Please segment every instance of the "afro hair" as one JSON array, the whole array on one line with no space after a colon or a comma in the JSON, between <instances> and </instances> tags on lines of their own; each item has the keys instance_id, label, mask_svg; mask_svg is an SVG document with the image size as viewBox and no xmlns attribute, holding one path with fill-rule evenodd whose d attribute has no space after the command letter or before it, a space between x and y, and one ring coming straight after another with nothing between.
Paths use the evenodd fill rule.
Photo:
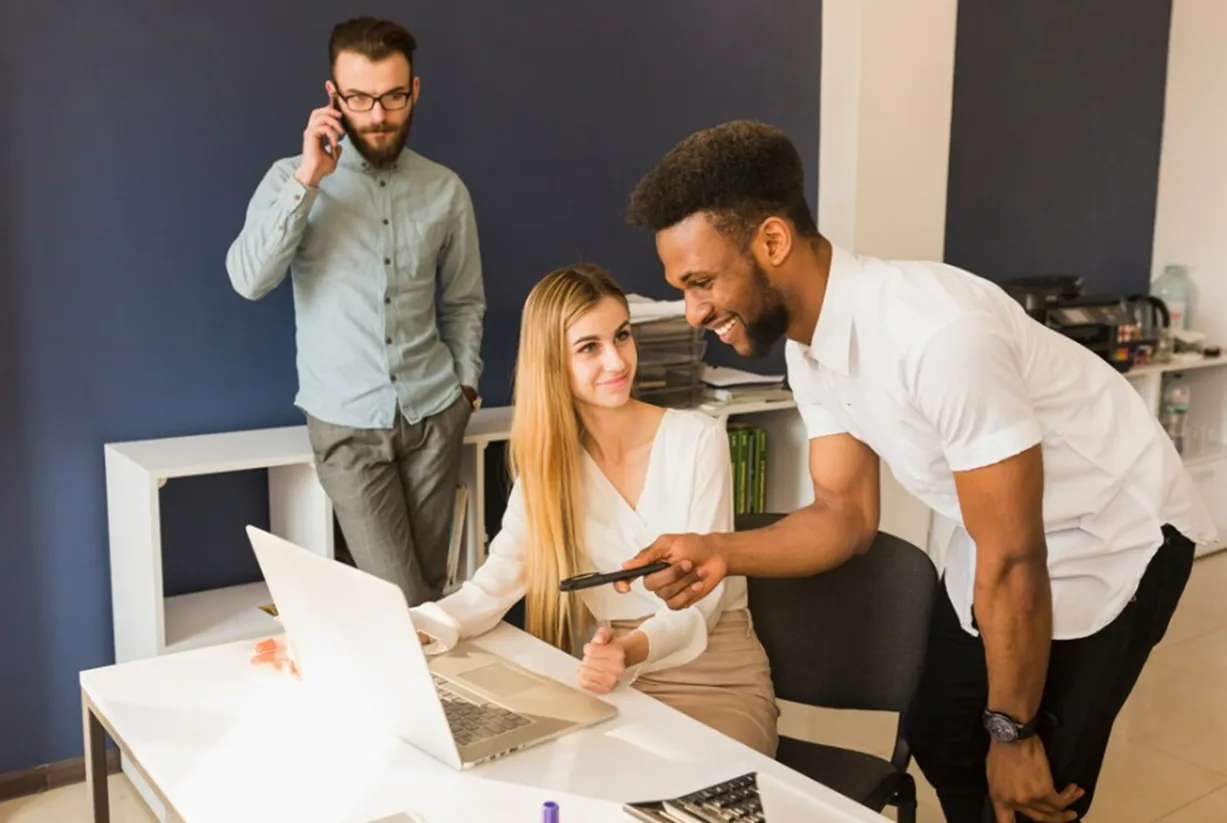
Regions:
<instances>
[{"instance_id":1,"label":"afro hair","mask_svg":"<svg viewBox=\"0 0 1227 823\"><path fill-rule=\"evenodd\" d=\"M764 218L779 215L789 220L800 235L816 236L818 232L804 194L804 167L796 148L784 131L762 123L738 120L694 133L675 146L656 167L642 178L632 192L627 216L632 224L655 231L666 229L697 213L711 213L718 229L745 247Z\"/></svg>"}]
</instances>

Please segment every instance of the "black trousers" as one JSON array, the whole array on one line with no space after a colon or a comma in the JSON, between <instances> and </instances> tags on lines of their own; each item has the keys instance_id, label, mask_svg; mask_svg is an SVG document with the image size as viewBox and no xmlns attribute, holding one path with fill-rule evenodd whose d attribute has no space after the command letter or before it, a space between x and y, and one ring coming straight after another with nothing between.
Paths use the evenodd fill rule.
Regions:
<instances>
[{"instance_id":1,"label":"black trousers","mask_svg":"<svg viewBox=\"0 0 1227 823\"><path fill-rule=\"evenodd\" d=\"M1170 526L1164 526L1165 542L1150 563L1133 598L1114 621L1091 637L1053 642L1041 709L1051 720L1039 728L1058 793L1072 782L1086 791L1085 796L1071 807L1082 819L1089 809L1112 728L1154 645L1163 637L1188 580L1194 557L1194 544ZM987 793L986 760L990 742L981 720L988 693L985 654L982 640L965 632L943 587L933 608L925 669L913 704L905 716L905 735L920 769L937 792L948 823L991 823L994 819Z\"/></svg>"}]
</instances>

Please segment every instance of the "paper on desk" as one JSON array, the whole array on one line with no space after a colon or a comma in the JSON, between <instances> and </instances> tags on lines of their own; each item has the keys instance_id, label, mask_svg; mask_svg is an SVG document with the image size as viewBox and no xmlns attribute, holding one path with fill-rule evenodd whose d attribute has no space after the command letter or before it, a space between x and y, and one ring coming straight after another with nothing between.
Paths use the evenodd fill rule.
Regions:
<instances>
[{"instance_id":1,"label":"paper on desk","mask_svg":"<svg viewBox=\"0 0 1227 823\"><path fill-rule=\"evenodd\" d=\"M627 294L627 298L631 324L655 320L685 317L685 300L665 301L652 299L636 294Z\"/></svg>"},{"instance_id":2,"label":"paper on desk","mask_svg":"<svg viewBox=\"0 0 1227 823\"><path fill-rule=\"evenodd\" d=\"M716 387L725 387L755 385L766 385L782 383L784 379L784 375L762 375L728 367L705 365L702 380L705 384Z\"/></svg>"},{"instance_id":3,"label":"paper on desk","mask_svg":"<svg viewBox=\"0 0 1227 823\"><path fill-rule=\"evenodd\" d=\"M756 775L756 782L764 817L766 823L795 823L823 819L817 815L830 812L830 808L822 805L770 775L759 771Z\"/></svg>"}]
</instances>

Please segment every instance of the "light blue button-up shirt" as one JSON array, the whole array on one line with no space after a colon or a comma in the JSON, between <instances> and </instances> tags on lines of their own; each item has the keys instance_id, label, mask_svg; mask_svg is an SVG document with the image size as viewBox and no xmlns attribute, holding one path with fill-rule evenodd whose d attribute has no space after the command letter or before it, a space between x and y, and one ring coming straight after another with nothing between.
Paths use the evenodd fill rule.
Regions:
<instances>
[{"instance_id":1,"label":"light blue button-up shirt","mask_svg":"<svg viewBox=\"0 0 1227 823\"><path fill-rule=\"evenodd\" d=\"M458 397L462 385L476 388L482 367L480 352L485 300L474 211L467 188L454 172L406 148L392 168L371 168L347 139L336 169L315 188L306 188L293 177L301 155L274 162L250 200L243 229L228 251L226 265L234 289L249 300L261 299L291 273L294 296L299 389L294 403L309 415L334 424L359 428L392 428L398 405L411 424L443 410Z\"/></svg>"}]
</instances>

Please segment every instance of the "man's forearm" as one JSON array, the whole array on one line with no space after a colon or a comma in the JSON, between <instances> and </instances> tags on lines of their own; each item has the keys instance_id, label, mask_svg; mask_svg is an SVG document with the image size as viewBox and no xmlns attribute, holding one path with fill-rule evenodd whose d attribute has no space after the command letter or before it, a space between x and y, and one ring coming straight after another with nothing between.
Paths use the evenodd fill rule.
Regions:
<instances>
[{"instance_id":1,"label":"man's forearm","mask_svg":"<svg viewBox=\"0 0 1227 823\"><path fill-rule=\"evenodd\" d=\"M279 189L266 179L252 201L262 205L250 207L242 230L227 252L226 265L234 290L249 300L260 299L279 284L283 278L306 229L308 215L317 190L301 188L296 182L287 183Z\"/></svg>"},{"instance_id":2,"label":"man's forearm","mask_svg":"<svg viewBox=\"0 0 1227 823\"><path fill-rule=\"evenodd\" d=\"M476 389L483 366L480 354L479 344L471 341L480 339L480 330L469 338L469 342L462 343L459 339L446 337L442 335L444 344L451 352L456 376L461 385Z\"/></svg>"},{"instance_id":3,"label":"man's forearm","mask_svg":"<svg viewBox=\"0 0 1227 823\"><path fill-rule=\"evenodd\" d=\"M481 345L486 307L479 287L475 287L469 297L459 300L444 300L438 310L437 319L440 338L452 354L456 374L462 385L467 385L476 388L482 370Z\"/></svg>"},{"instance_id":4,"label":"man's forearm","mask_svg":"<svg viewBox=\"0 0 1227 823\"><path fill-rule=\"evenodd\" d=\"M984 562L978 563L975 586L974 611L985 649L989 689L987 709L1008 714L1020 723L1027 723L1038 713L1045 683L1052 636L1052 602L1050 582L1043 552L1025 559L989 559L989 552L979 552Z\"/></svg>"},{"instance_id":5,"label":"man's forearm","mask_svg":"<svg viewBox=\"0 0 1227 823\"><path fill-rule=\"evenodd\" d=\"M817 501L768 526L760 529L713 535L718 541L720 552L728 565L729 574L754 577L788 577L813 575L835 568L868 548L876 532L876 524L869 524L854 505L836 501Z\"/></svg>"}]
</instances>

